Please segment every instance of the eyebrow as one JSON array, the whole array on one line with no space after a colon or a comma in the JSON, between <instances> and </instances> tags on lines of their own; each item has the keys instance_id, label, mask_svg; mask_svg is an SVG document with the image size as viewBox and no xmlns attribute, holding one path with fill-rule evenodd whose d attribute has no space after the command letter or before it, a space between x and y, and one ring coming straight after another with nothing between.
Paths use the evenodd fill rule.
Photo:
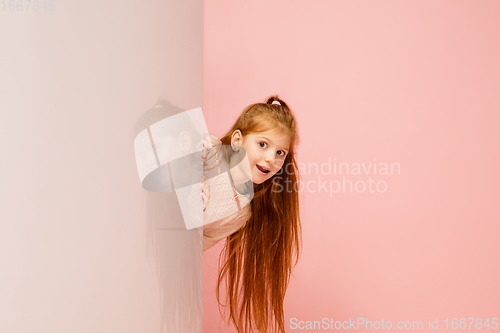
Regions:
<instances>
[{"instance_id":1,"label":"eyebrow","mask_svg":"<svg viewBox=\"0 0 500 333\"><path fill-rule=\"evenodd\" d=\"M261 138L265 139L270 142L274 142L272 140L268 139L269 138L262 136L258 136ZM286 150L287 152L290 151L286 148L281 148L282 150Z\"/></svg>"}]
</instances>

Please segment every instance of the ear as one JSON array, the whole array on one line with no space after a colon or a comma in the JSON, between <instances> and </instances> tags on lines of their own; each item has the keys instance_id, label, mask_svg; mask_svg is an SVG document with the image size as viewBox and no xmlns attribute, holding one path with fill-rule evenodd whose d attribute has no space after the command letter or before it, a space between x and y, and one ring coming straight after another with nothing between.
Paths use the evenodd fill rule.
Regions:
<instances>
[{"instance_id":1,"label":"ear","mask_svg":"<svg viewBox=\"0 0 500 333\"><path fill-rule=\"evenodd\" d=\"M189 150L191 146L191 135L186 131L182 131L179 136L178 139L178 146L182 152L185 152Z\"/></svg>"},{"instance_id":2,"label":"ear","mask_svg":"<svg viewBox=\"0 0 500 333\"><path fill-rule=\"evenodd\" d=\"M234 130L231 136L231 144L241 145L243 138L243 136L240 130Z\"/></svg>"}]
</instances>

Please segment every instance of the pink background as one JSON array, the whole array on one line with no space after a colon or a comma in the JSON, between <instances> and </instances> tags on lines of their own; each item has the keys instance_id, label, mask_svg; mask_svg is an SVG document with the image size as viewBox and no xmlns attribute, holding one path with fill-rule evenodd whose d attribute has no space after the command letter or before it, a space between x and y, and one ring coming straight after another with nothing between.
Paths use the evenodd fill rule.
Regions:
<instances>
[{"instance_id":1,"label":"pink background","mask_svg":"<svg viewBox=\"0 0 500 333\"><path fill-rule=\"evenodd\" d=\"M208 114L208 129L222 137L245 107L277 93L291 106L297 116L301 139L297 161L307 164L332 161L352 163L400 163L400 175L371 175L372 179L386 181L386 193L301 193L303 236L303 253L290 284L285 301L286 331L292 331L289 320L356 319L403 321L422 320L427 330L429 318L439 321L439 331L445 331L444 319L461 318L500 318L500 292L496 282L500 280L499 210L499 127L500 50L498 37L500 32L500 3L493 1L299 1L281 0L231 1L205 1L205 110ZM220 323L214 292L219 245L205 253L204 326L206 332L231 332ZM318 174L313 172L301 175L305 183L318 180ZM334 174L321 177L323 181L341 179ZM369 180L367 175L351 176L350 180Z\"/></svg>"}]
</instances>

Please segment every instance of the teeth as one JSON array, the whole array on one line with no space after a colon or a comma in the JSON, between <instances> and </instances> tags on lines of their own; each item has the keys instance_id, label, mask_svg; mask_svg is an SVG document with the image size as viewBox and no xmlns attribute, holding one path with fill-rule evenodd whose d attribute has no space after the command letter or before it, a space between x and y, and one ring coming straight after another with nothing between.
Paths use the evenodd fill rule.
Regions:
<instances>
[{"instance_id":1,"label":"teeth","mask_svg":"<svg viewBox=\"0 0 500 333\"><path fill-rule=\"evenodd\" d=\"M269 170L265 168L258 165L258 168L262 171L266 173L270 172L269 171Z\"/></svg>"}]
</instances>

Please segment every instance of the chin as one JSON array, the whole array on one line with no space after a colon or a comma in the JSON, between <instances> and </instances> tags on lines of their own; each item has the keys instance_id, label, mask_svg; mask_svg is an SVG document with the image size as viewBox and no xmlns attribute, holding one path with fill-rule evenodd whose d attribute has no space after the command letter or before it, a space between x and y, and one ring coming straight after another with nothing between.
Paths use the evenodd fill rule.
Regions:
<instances>
[{"instance_id":1,"label":"chin","mask_svg":"<svg viewBox=\"0 0 500 333\"><path fill-rule=\"evenodd\" d=\"M252 180L253 183L256 184L260 184L264 183L267 179L262 180L258 180L254 177Z\"/></svg>"}]
</instances>

